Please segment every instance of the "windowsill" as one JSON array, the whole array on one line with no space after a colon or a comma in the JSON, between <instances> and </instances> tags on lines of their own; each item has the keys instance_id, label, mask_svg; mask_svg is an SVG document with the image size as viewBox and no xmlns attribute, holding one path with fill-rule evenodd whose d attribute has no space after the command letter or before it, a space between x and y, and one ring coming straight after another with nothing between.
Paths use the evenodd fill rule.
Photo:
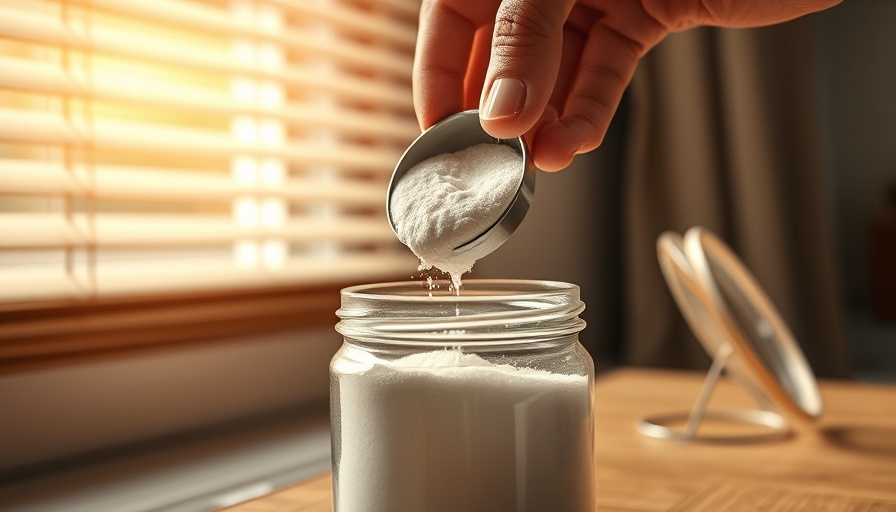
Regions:
<instances>
[{"instance_id":1,"label":"windowsill","mask_svg":"<svg viewBox=\"0 0 896 512\"><path fill-rule=\"evenodd\" d=\"M9 512L30 512L65 510L69 512L93 512L107 510L120 512L213 510L251 499L304 479L324 473L330 469L330 440L326 410L310 416L281 418L264 423L204 436L195 435L141 448L53 473L19 480L0 488L0 508Z\"/></svg>"},{"instance_id":2,"label":"windowsill","mask_svg":"<svg viewBox=\"0 0 896 512\"><path fill-rule=\"evenodd\" d=\"M218 342L70 366L0 376L0 401L4 413L0 426L0 510L18 512L122 512L208 510L245 500L283 485L329 470L329 429L325 407L328 388L327 365L341 340L332 327L275 332L265 335L223 339Z\"/></svg>"}]
</instances>

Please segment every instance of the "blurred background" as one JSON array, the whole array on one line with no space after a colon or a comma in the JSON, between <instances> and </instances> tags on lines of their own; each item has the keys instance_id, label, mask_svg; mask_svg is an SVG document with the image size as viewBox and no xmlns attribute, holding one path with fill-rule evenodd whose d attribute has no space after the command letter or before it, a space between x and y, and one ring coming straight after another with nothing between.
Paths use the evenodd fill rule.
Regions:
<instances>
[{"instance_id":1,"label":"blurred background","mask_svg":"<svg viewBox=\"0 0 896 512\"><path fill-rule=\"evenodd\" d=\"M414 256L396 242L383 216L385 185L400 154L419 132L411 104L410 75L419 4L413 0L0 0L0 483L0 501L20 505L41 489L41 478L168 446L181 455L220 434L234 447L233 435L274 424L268 438L294 431L326 411L328 361L342 341L333 329L341 286L417 276ZM705 225L731 244L777 305L819 376L896 382L896 143L895 4L884 0L854 1L785 25L751 30L701 29L671 36L643 60L604 145L560 173L540 173L530 214L508 243L475 266L470 277L553 279L580 284L589 324L581 339L601 370L620 365L704 368L709 362L682 320L661 277L654 246L661 232ZM256 461L203 487L190 478L143 501L123 497L136 510L158 508L255 481L271 464ZM270 444L292 476L328 468L326 449ZM131 473L106 469L93 480L123 482ZM294 456L303 449L311 458L299 465ZM326 445L326 424L315 427Z\"/></svg>"},{"instance_id":2,"label":"blurred background","mask_svg":"<svg viewBox=\"0 0 896 512\"><path fill-rule=\"evenodd\" d=\"M896 9L884 1L845 5L779 26L748 30L701 29L672 35L643 59L603 148L583 157L566 172L539 175L537 202L525 225L506 245L474 268L474 275L554 278L582 284L590 326L583 336L602 365L637 364L656 366L701 367L709 363L672 302L655 261L655 240L666 229L682 233L692 226L704 226L718 233L741 256L788 322L816 372L820 376L891 380L896 376L896 325L894 319L896 256L893 247L896 147L889 141L896 105L886 93L896 84L896 72L887 53L896 49L896 40L887 27L896 17Z\"/></svg>"}]
</instances>

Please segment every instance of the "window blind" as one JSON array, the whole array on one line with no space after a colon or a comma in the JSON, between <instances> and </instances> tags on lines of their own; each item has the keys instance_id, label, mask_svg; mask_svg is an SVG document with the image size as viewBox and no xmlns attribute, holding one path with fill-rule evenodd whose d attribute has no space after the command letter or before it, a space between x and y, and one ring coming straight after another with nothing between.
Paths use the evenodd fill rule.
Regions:
<instances>
[{"instance_id":1,"label":"window blind","mask_svg":"<svg viewBox=\"0 0 896 512\"><path fill-rule=\"evenodd\" d=\"M416 265L409 252L398 245L384 218L385 187L395 162L419 131L412 112L410 77L418 4L407 0L0 0L0 306L63 299L101 298L280 286L341 284L407 275Z\"/></svg>"}]
</instances>

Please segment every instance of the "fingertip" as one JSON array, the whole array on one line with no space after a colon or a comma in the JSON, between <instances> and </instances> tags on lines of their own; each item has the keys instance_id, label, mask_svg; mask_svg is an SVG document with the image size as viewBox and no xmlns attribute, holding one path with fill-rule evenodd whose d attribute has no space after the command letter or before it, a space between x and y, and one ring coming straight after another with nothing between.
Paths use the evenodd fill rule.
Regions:
<instances>
[{"instance_id":1,"label":"fingertip","mask_svg":"<svg viewBox=\"0 0 896 512\"><path fill-rule=\"evenodd\" d=\"M540 170L548 172L556 172L564 170L571 164L575 156L575 153L563 154L552 152L545 153L537 154L533 160L533 164Z\"/></svg>"},{"instance_id":2,"label":"fingertip","mask_svg":"<svg viewBox=\"0 0 896 512\"><path fill-rule=\"evenodd\" d=\"M511 77L501 77L494 80L480 102L480 118L487 121L513 118L517 117L522 111L527 99L527 88L525 82L519 79Z\"/></svg>"},{"instance_id":3,"label":"fingertip","mask_svg":"<svg viewBox=\"0 0 896 512\"><path fill-rule=\"evenodd\" d=\"M427 89L417 91L414 102L415 110L421 129L425 130L445 118L462 110L463 106L460 97L454 84L449 83L447 84L436 84Z\"/></svg>"},{"instance_id":4,"label":"fingertip","mask_svg":"<svg viewBox=\"0 0 896 512\"><path fill-rule=\"evenodd\" d=\"M480 124L486 132L495 137L504 139L517 137L529 130L521 121L521 113L527 98L527 91L524 82L515 78L505 77L495 80L482 96L479 109Z\"/></svg>"},{"instance_id":5,"label":"fingertip","mask_svg":"<svg viewBox=\"0 0 896 512\"><path fill-rule=\"evenodd\" d=\"M545 144L537 137L532 149L533 159L533 164L542 171L551 172L561 171L570 165L576 153L575 148L564 148Z\"/></svg>"},{"instance_id":6,"label":"fingertip","mask_svg":"<svg viewBox=\"0 0 896 512\"><path fill-rule=\"evenodd\" d=\"M551 173L561 171L568 167L572 163L572 158L566 159L561 159L549 157L545 158L538 158L533 161L533 165L540 170Z\"/></svg>"},{"instance_id":7,"label":"fingertip","mask_svg":"<svg viewBox=\"0 0 896 512\"><path fill-rule=\"evenodd\" d=\"M414 109L416 110L415 114L417 119L419 128L420 128L421 132L425 130L428 126L425 118L423 113L418 110Z\"/></svg>"},{"instance_id":8,"label":"fingertip","mask_svg":"<svg viewBox=\"0 0 896 512\"><path fill-rule=\"evenodd\" d=\"M580 125L569 126L564 118L542 124L533 138L532 146L534 163L539 169L552 172L564 169L570 165L576 155L596 149L602 142L603 134L590 130L585 130Z\"/></svg>"},{"instance_id":9,"label":"fingertip","mask_svg":"<svg viewBox=\"0 0 896 512\"><path fill-rule=\"evenodd\" d=\"M483 129L491 136L501 139L506 139L515 138L523 135L527 131L525 126L522 126L518 119L503 118L496 120L485 120L480 117L480 122Z\"/></svg>"}]
</instances>

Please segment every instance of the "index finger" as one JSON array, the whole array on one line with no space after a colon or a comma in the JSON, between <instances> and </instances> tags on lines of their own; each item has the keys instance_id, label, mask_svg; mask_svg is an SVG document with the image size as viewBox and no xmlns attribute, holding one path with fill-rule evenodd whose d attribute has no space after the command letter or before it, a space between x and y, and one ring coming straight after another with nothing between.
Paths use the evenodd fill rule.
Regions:
<instances>
[{"instance_id":1,"label":"index finger","mask_svg":"<svg viewBox=\"0 0 896 512\"><path fill-rule=\"evenodd\" d=\"M425 129L448 116L464 109L464 81L467 71L476 30L481 26L493 22L499 0L433 0L422 3L413 73L413 92L415 109L421 128Z\"/></svg>"}]
</instances>

